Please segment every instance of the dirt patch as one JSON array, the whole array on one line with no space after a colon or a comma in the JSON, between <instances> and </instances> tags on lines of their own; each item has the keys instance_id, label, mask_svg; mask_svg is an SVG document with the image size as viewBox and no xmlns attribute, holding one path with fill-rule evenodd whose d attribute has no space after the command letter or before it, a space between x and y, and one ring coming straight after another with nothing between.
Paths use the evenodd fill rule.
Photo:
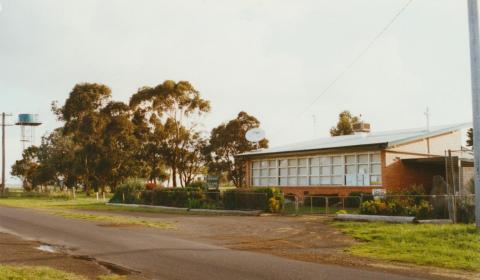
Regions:
<instances>
[{"instance_id":1,"label":"dirt patch","mask_svg":"<svg viewBox=\"0 0 480 280\"><path fill-rule=\"evenodd\" d=\"M10 265L40 266L44 266L81 275L88 279L97 280L98 276L114 274L123 275L127 275L129 280L135 280L146 279L116 266L100 263L89 257L75 256L68 255L65 248L57 247L52 247L55 252L48 252L44 250L39 250L40 246L45 245L37 242L24 240L12 235L4 233L0 233L0 263Z\"/></svg>"},{"instance_id":2,"label":"dirt patch","mask_svg":"<svg viewBox=\"0 0 480 280\"><path fill-rule=\"evenodd\" d=\"M176 224L177 228L176 232L164 232L163 234L172 234L176 237L192 240L197 240L233 249L259 252L302 261L356 267L377 271L392 272L410 276L422 277L426 279L480 279L480 275L476 273L430 267L426 267L392 262L384 262L361 257L353 256L344 252L344 249L356 243L354 239L344 234L327 223L332 219L324 216L303 216L299 217L285 216L264 216L256 217L234 216L205 216L197 215L193 216L185 215L150 213L139 213L124 212L120 214L131 216L171 222Z\"/></svg>"}]
</instances>

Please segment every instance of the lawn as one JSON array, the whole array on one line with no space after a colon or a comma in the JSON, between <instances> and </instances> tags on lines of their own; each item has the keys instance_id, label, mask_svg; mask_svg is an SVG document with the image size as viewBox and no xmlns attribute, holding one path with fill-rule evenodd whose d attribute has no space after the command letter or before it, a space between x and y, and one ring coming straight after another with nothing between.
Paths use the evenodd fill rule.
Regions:
<instances>
[{"instance_id":1,"label":"lawn","mask_svg":"<svg viewBox=\"0 0 480 280\"><path fill-rule=\"evenodd\" d=\"M475 225L431 225L371 223L353 222L333 222L332 224L345 233L355 238L361 242L346 249L350 254L366 257L383 260L409 263L455 269L460 269L474 271L480 271L480 233L476 232Z\"/></svg>"}]
</instances>

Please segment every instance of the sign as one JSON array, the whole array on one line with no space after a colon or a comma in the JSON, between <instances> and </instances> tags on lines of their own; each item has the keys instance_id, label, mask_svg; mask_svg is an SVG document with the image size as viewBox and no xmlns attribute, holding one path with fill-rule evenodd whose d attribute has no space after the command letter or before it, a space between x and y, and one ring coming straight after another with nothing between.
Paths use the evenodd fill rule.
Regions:
<instances>
[{"instance_id":1,"label":"sign","mask_svg":"<svg viewBox=\"0 0 480 280\"><path fill-rule=\"evenodd\" d=\"M207 189L210 190L218 190L219 188L219 183L220 179L219 176L213 176L207 175L206 177Z\"/></svg>"},{"instance_id":2,"label":"sign","mask_svg":"<svg viewBox=\"0 0 480 280\"><path fill-rule=\"evenodd\" d=\"M374 199L380 199L385 198L386 194L386 190L384 189L372 189L372 194L374 197Z\"/></svg>"}]
</instances>

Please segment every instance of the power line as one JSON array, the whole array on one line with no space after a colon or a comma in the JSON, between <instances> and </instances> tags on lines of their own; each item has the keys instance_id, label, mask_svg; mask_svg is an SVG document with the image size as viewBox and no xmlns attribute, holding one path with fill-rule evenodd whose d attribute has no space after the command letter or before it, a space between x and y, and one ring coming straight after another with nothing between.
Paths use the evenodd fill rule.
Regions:
<instances>
[{"instance_id":1,"label":"power line","mask_svg":"<svg viewBox=\"0 0 480 280\"><path fill-rule=\"evenodd\" d=\"M364 56L379 39L383 36L399 17L408 7L414 0L409 0L395 15L388 23L369 43L347 66L343 71L339 73L325 89L308 105L304 111L308 110L339 81L358 61Z\"/></svg>"},{"instance_id":2,"label":"power line","mask_svg":"<svg viewBox=\"0 0 480 280\"><path fill-rule=\"evenodd\" d=\"M320 92L320 94L301 111L300 112L299 116L303 115L303 113L307 111L323 96L357 63L372 47L390 28L403 13L410 5L414 0L408 0L401 8L392 18L381 30L366 46L345 68L345 69L338 74L327 86L325 89Z\"/></svg>"}]
</instances>

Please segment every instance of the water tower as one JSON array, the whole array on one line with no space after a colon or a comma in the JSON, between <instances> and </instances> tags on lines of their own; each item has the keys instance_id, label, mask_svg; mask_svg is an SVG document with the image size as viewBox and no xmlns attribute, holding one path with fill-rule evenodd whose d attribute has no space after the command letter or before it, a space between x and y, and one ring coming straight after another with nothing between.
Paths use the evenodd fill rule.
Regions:
<instances>
[{"instance_id":1,"label":"water tower","mask_svg":"<svg viewBox=\"0 0 480 280\"><path fill-rule=\"evenodd\" d=\"M35 131L36 127L42 124L39 120L39 118L38 114L19 114L18 116L18 120L15 124L21 127L21 136L20 141L21 141L23 145L23 149L24 149L30 145L35 143Z\"/></svg>"}]
</instances>

